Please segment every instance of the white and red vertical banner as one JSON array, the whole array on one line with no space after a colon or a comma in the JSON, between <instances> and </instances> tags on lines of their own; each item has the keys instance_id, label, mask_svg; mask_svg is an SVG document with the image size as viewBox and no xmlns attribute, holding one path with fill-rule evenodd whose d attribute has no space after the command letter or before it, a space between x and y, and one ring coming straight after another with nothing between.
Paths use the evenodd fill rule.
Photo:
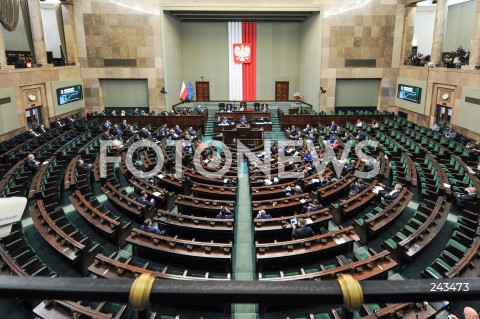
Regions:
<instances>
[{"instance_id":1,"label":"white and red vertical banner","mask_svg":"<svg viewBox=\"0 0 480 319\"><path fill-rule=\"evenodd\" d=\"M256 22L228 22L229 56L229 96L230 100L256 100L256 61L255 57L256 49Z\"/></svg>"}]
</instances>

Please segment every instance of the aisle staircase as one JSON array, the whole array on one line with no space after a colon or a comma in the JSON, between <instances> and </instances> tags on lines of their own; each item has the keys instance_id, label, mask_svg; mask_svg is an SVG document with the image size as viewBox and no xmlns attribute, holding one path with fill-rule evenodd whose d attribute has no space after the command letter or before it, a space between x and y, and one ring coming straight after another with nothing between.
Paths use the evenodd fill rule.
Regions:
<instances>
[{"instance_id":1,"label":"aisle staircase","mask_svg":"<svg viewBox=\"0 0 480 319\"><path fill-rule=\"evenodd\" d=\"M256 261L256 256L254 236L251 195L250 190L249 173L247 163L243 161L237 172L237 193L235 214L234 235L234 240L232 260L232 264L233 280L242 281L248 281L257 280L255 267ZM254 304L232 304L232 319L258 319L258 305Z\"/></svg>"}]
</instances>

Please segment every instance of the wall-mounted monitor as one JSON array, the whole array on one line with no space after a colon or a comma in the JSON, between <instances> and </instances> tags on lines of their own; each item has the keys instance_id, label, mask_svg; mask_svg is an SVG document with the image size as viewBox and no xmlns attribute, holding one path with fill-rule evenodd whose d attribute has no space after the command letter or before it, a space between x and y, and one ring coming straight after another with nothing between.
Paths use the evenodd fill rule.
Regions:
<instances>
[{"instance_id":1,"label":"wall-mounted monitor","mask_svg":"<svg viewBox=\"0 0 480 319\"><path fill-rule=\"evenodd\" d=\"M398 84L398 89L397 98L400 99L420 104L421 99L421 95L422 89L418 87L411 86L402 84Z\"/></svg>"},{"instance_id":2,"label":"wall-mounted monitor","mask_svg":"<svg viewBox=\"0 0 480 319\"><path fill-rule=\"evenodd\" d=\"M83 96L82 85L75 85L73 86L65 87L57 89L57 96L58 106L73 102L78 101L83 99Z\"/></svg>"}]
</instances>

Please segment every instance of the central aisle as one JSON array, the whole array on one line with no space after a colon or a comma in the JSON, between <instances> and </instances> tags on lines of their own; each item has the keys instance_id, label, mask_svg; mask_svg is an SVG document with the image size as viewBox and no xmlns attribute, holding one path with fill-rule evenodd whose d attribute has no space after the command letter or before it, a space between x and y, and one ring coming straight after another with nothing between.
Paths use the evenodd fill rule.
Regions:
<instances>
[{"instance_id":1,"label":"central aisle","mask_svg":"<svg viewBox=\"0 0 480 319\"><path fill-rule=\"evenodd\" d=\"M244 281L256 280L255 267L255 246L253 233L254 231L253 226L252 207L248 168L246 161L242 161L242 165L238 167L237 176L237 193L235 214L234 237L233 255L232 260L233 280ZM254 319L258 318L258 305L254 304L232 304L232 319Z\"/></svg>"}]
</instances>

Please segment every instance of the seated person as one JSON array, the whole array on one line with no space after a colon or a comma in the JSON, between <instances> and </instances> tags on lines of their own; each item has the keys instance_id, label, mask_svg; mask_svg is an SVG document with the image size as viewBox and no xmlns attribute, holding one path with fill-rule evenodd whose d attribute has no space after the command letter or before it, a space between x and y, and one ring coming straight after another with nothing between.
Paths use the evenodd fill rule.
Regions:
<instances>
[{"instance_id":1,"label":"seated person","mask_svg":"<svg viewBox=\"0 0 480 319\"><path fill-rule=\"evenodd\" d=\"M316 235L313 231L311 227L307 226L306 225L306 221L303 219L299 219L298 222L298 228L296 224L292 225L293 230L292 231L292 238L295 239L302 239L314 236Z\"/></svg>"},{"instance_id":2,"label":"seated person","mask_svg":"<svg viewBox=\"0 0 480 319\"><path fill-rule=\"evenodd\" d=\"M363 126L363 122L359 119L357 119L356 127L358 128L362 128Z\"/></svg>"},{"instance_id":3,"label":"seated person","mask_svg":"<svg viewBox=\"0 0 480 319\"><path fill-rule=\"evenodd\" d=\"M58 117L54 123L53 122L53 127L55 128L59 127L63 127L65 124L64 125Z\"/></svg>"},{"instance_id":4,"label":"seated person","mask_svg":"<svg viewBox=\"0 0 480 319\"><path fill-rule=\"evenodd\" d=\"M323 209L323 205L318 202L319 201L315 199L314 201L309 203L302 206L301 214L308 213L306 212L311 212Z\"/></svg>"},{"instance_id":5,"label":"seated person","mask_svg":"<svg viewBox=\"0 0 480 319\"><path fill-rule=\"evenodd\" d=\"M455 199L457 206L461 208L465 207L466 202L476 203L477 199L477 190L473 187L467 187L462 194L457 194L456 192L452 192Z\"/></svg>"},{"instance_id":6,"label":"seated person","mask_svg":"<svg viewBox=\"0 0 480 319\"><path fill-rule=\"evenodd\" d=\"M225 117L221 120L220 124L225 125L229 125L230 123L230 121Z\"/></svg>"},{"instance_id":7,"label":"seated person","mask_svg":"<svg viewBox=\"0 0 480 319\"><path fill-rule=\"evenodd\" d=\"M183 132L179 127L179 125L175 125L174 129L176 133L180 136L184 135L183 134Z\"/></svg>"},{"instance_id":8,"label":"seated person","mask_svg":"<svg viewBox=\"0 0 480 319\"><path fill-rule=\"evenodd\" d=\"M144 205L149 208L155 206L155 201L153 198L149 200L148 199L148 194L144 191L142 191L141 194L141 196L136 200L140 203Z\"/></svg>"},{"instance_id":9,"label":"seated person","mask_svg":"<svg viewBox=\"0 0 480 319\"><path fill-rule=\"evenodd\" d=\"M84 161L80 159L79 159L76 166L77 172L90 172L92 168L92 164L90 164L84 163Z\"/></svg>"},{"instance_id":10,"label":"seated person","mask_svg":"<svg viewBox=\"0 0 480 319\"><path fill-rule=\"evenodd\" d=\"M264 112L268 112L268 104L265 104L265 103L261 105L261 111Z\"/></svg>"},{"instance_id":11,"label":"seated person","mask_svg":"<svg viewBox=\"0 0 480 319\"><path fill-rule=\"evenodd\" d=\"M42 124L40 124L38 128L36 130L37 133L40 134L46 133L49 130Z\"/></svg>"},{"instance_id":12,"label":"seated person","mask_svg":"<svg viewBox=\"0 0 480 319\"><path fill-rule=\"evenodd\" d=\"M366 135L365 134L362 130L358 130L357 134L357 138L359 142L364 141L366 139Z\"/></svg>"},{"instance_id":13,"label":"seated person","mask_svg":"<svg viewBox=\"0 0 480 319\"><path fill-rule=\"evenodd\" d=\"M31 129L28 129L27 133L28 137L33 138L40 136L40 134L33 131L33 129L29 128Z\"/></svg>"},{"instance_id":14,"label":"seated person","mask_svg":"<svg viewBox=\"0 0 480 319\"><path fill-rule=\"evenodd\" d=\"M351 197L355 196L367 188L369 186L361 179L359 179L355 182L350 184L349 187L348 196Z\"/></svg>"},{"instance_id":15,"label":"seated person","mask_svg":"<svg viewBox=\"0 0 480 319\"><path fill-rule=\"evenodd\" d=\"M355 160L351 160L349 165L348 165L345 167L344 167L343 171L345 174L352 173L356 170L355 166L356 162Z\"/></svg>"},{"instance_id":16,"label":"seated person","mask_svg":"<svg viewBox=\"0 0 480 319\"><path fill-rule=\"evenodd\" d=\"M233 219L234 217L234 213L227 208L226 206L222 206L220 211L219 214L217 214L216 218L221 219Z\"/></svg>"},{"instance_id":17,"label":"seated person","mask_svg":"<svg viewBox=\"0 0 480 319\"><path fill-rule=\"evenodd\" d=\"M113 133L116 135L122 135L123 133L118 126L118 125L115 124L113 128Z\"/></svg>"},{"instance_id":18,"label":"seated person","mask_svg":"<svg viewBox=\"0 0 480 319\"><path fill-rule=\"evenodd\" d=\"M110 122L107 120L103 125L103 127L105 130L109 130L112 126L111 122Z\"/></svg>"},{"instance_id":19,"label":"seated person","mask_svg":"<svg viewBox=\"0 0 480 319\"><path fill-rule=\"evenodd\" d=\"M170 132L170 136L173 140L177 140L180 139L180 135L173 129L171 129Z\"/></svg>"},{"instance_id":20,"label":"seated person","mask_svg":"<svg viewBox=\"0 0 480 319\"><path fill-rule=\"evenodd\" d=\"M431 129L436 132L440 132L441 131L441 127L436 123L434 123Z\"/></svg>"},{"instance_id":21,"label":"seated person","mask_svg":"<svg viewBox=\"0 0 480 319\"><path fill-rule=\"evenodd\" d=\"M381 183L377 184L385 189L379 191L378 193L378 197L379 199L383 198L389 200L393 200L397 198L400 194L403 188L401 184L395 184L394 187L388 187Z\"/></svg>"},{"instance_id":22,"label":"seated person","mask_svg":"<svg viewBox=\"0 0 480 319\"><path fill-rule=\"evenodd\" d=\"M375 120L373 120L371 126L373 129L378 129L379 127L378 121L377 123Z\"/></svg>"},{"instance_id":23,"label":"seated person","mask_svg":"<svg viewBox=\"0 0 480 319\"><path fill-rule=\"evenodd\" d=\"M116 116L116 112L114 109L111 113L112 116Z\"/></svg>"},{"instance_id":24,"label":"seated person","mask_svg":"<svg viewBox=\"0 0 480 319\"><path fill-rule=\"evenodd\" d=\"M445 137L450 140L453 140L457 138L457 133L452 129L451 129L446 133Z\"/></svg>"},{"instance_id":25,"label":"seated person","mask_svg":"<svg viewBox=\"0 0 480 319\"><path fill-rule=\"evenodd\" d=\"M331 185L333 182L330 177L324 177L326 178L321 177L320 180L319 185L321 188Z\"/></svg>"},{"instance_id":26,"label":"seated person","mask_svg":"<svg viewBox=\"0 0 480 319\"><path fill-rule=\"evenodd\" d=\"M126 114L124 110L122 110L120 114L120 116L125 116Z\"/></svg>"},{"instance_id":27,"label":"seated person","mask_svg":"<svg viewBox=\"0 0 480 319\"><path fill-rule=\"evenodd\" d=\"M336 139L332 145L332 147L335 151L336 150L340 148L340 144L339 143Z\"/></svg>"},{"instance_id":28,"label":"seated person","mask_svg":"<svg viewBox=\"0 0 480 319\"><path fill-rule=\"evenodd\" d=\"M113 139L113 136L111 136L108 129L102 134L101 139L104 140L108 140Z\"/></svg>"},{"instance_id":29,"label":"seated person","mask_svg":"<svg viewBox=\"0 0 480 319\"><path fill-rule=\"evenodd\" d=\"M240 119L240 124L247 124L247 120L244 114Z\"/></svg>"},{"instance_id":30,"label":"seated person","mask_svg":"<svg viewBox=\"0 0 480 319\"><path fill-rule=\"evenodd\" d=\"M196 137L196 131L192 128L194 127L189 127L188 132L188 134L194 138Z\"/></svg>"},{"instance_id":31,"label":"seated person","mask_svg":"<svg viewBox=\"0 0 480 319\"><path fill-rule=\"evenodd\" d=\"M65 120L66 123L73 123L74 121L74 119L72 117L68 116Z\"/></svg>"},{"instance_id":32,"label":"seated person","mask_svg":"<svg viewBox=\"0 0 480 319\"><path fill-rule=\"evenodd\" d=\"M27 157L27 159L25 162L25 170L31 174L31 175L35 175L38 170L39 170L40 166L40 162L39 162L35 160L35 156L33 154L29 154Z\"/></svg>"},{"instance_id":33,"label":"seated person","mask_svg":"<svg viewBox=\"0 0 480 319\"><path fill-rule=\"evenodd\" d=\"M148 138L152 135L151 134L145 127L141 129L139 133L139 136L144 139Z\"/></svg>"},{"instance_id":34,"label":"seated person","mask_svg":"<svg viewBox=\"0 0 480 319\"><path fill-rule=\"evenodd\" d=\"M120 122L119 128L123 130L125 130L130 126L127 124L127 120L123 120L121 124Z\"/></svg>"},{"instance_id":35,"label":"seated person","mask_svg":"<svg viewBox=\"0 0 480 319\"><path fill-rule=\"evenodd\" d=\"M336 125L335 121L332 121L332 123L329 128L330 132L335 133L336 133L337 129L337 125Z\"/></svg>"},{"instance_id":36,"label":"seated person","mask_svg":"<svg viewBox=\"0 0 480 319\"><path fill-rule=\"evenodd\" d=\"M141 230L144 231L158 235L165 235L165 232L160 231L158 228L152 226L152 222L151 219L146 219L142 225L140 227Z\"/></svg>"},{"instance_id":37,"label":"seated person","mask_svg":"<svg viewBox=\"0 0 480 319\"><path fill-rule=\"evenodd\" d=\"M262 209L263 210L260 210L255 218L256 219L269 219L273 217L271 215L266 213L266 211Z\"/></svg>"},{"instance_id":38,"label":"seated person","mask_svg":"<svg viewBox=\"0 0 480 319\"><path fill-rule=\"evenodd\" d=\"M132 125L129 125L127 131L125 132L131 135L137 134L138 132L138 131L134 129Z\"/></svg>"}]
</instances>

